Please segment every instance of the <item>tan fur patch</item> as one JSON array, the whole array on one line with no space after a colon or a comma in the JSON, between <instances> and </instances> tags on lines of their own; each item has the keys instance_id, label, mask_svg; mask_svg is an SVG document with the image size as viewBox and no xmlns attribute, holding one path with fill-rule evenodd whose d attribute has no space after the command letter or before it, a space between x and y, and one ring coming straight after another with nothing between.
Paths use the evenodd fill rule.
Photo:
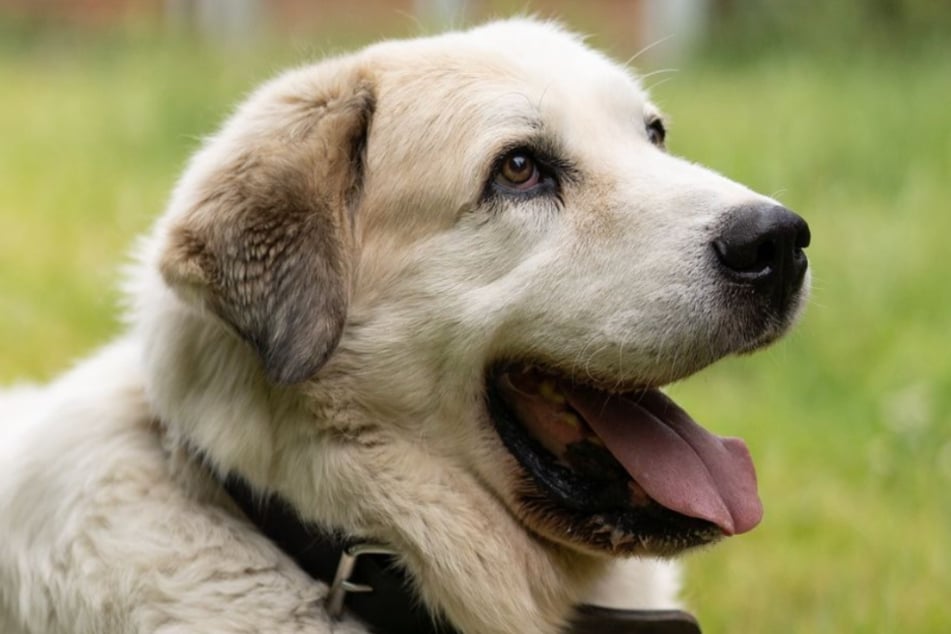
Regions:
<instances>
[{"instance_id":1,"label":"tan fur patch","mask_svg":"<svg viewBox=\"0 0 951 634\"><path fill-rule=\"evenodd\" d=\"M187 286L200 295L210 308L256 349L271 380L284 384L301 382L314 374L337 345L346 318L353 261L352 215L362 177L362 148L373 107L373 97L367 85L355 85L352 94L317 102L298 100L285 102L289 123L270 135L253 138L241 154L223 166L206 183L198 203L172 228L160 269L172 287Z\"/></svg>"}]
</instances>

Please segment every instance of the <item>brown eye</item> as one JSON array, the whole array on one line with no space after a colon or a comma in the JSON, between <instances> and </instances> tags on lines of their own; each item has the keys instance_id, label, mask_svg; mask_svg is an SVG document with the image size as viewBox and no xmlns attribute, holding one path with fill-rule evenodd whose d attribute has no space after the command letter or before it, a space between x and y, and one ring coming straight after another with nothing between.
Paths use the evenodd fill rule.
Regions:
<instances>
[{"instance_id":1,"label":"brown eye","mask_svg":"<svg viewBox=\"0 0 951 634\"><path fill-rule=\"evenodd\" d=\"M654 145L660 148L665 148L666 130L662 121L658 118L649 121L646 125L646 130L649 141Z\"/></svg>"},{"instance_id":2,"label":"brown eye","mask_svg":"<svg viewBox=\"0 0 951 634\"><path fill-rule=\"evenodd\" d=\"M523 191L531 189L540 183L540 173L534 158L527 152L523 150L515 150L504 157L501 163L496 181L507 188Z\"/></svg>"}]
</instances>

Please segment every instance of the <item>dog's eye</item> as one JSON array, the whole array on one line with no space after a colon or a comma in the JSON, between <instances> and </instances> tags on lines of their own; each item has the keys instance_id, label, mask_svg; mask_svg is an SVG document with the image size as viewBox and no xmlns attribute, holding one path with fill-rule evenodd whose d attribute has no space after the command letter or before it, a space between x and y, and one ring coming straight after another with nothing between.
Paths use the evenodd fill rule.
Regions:
<instances>
[{"instance_id":1,"label":"dog's eye","mask_svg":"<svg viewBox=\"0 0 951 634\"><path fill-rule=\"evenodd\" d=\"M665 148L666 130L663 123L660 118L656 118L646 123L646 130L648 138L652 144L660 148Z\"/></svg>"},{"instance_id":2,"label":"dog's eye","mask_svg":"<svg viewBox=\"0 0 951 634\"><path fill-rule=\"evenodd\" d=\"M542 175L534 158L526 150L514 150L503 157L497 175L495 179L496 183L507 189L520 192L528 191L538 186L542 180Z\"/></svg>"}]
</instances>

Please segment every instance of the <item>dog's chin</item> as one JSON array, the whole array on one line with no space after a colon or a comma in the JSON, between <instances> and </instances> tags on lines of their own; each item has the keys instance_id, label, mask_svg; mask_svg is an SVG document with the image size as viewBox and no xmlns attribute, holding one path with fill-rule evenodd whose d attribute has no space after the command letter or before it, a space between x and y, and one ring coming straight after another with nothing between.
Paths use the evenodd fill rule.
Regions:
<instances>
[{"instance_id":1,"label":"dog's chin","mask_svg":"<svg viewBox=\"0 0 951 634\"><path fill-rule=\"evenodd\" d=\"M578 383L569 372L535 364L504 362L491 365L485 376L486 408L496 431L517 466L509 498L514 515L531 531L547 539L584 552L613 556L647 555L670 556L755 527L761 515L752 466L744 444L736 439L721 439L703 430L667 397L652 387Z\"/></svg>"},{"instance_id":2,"label":"dog's chin","mask_svg":"<svg viewBox=\"0 0 951 634\"><path fill-rule=\"evenodd\" d=\"M787 334L799 320L805 309L810 294L810 278L807 272L802 282L802 286L790 298L787 305L778 310L762 302L749 302L743 294L728 294L730 309L730 326L725 331L728 337L718 347L725 357L730 354L741 355L749 354L770 346Z\"/></svg>"}]
</instances>

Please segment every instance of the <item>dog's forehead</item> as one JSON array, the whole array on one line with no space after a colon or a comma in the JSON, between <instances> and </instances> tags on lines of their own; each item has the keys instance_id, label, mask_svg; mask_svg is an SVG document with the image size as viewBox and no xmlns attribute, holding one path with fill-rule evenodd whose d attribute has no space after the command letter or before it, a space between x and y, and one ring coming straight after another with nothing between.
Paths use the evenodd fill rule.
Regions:
<instances>
[{"instance_id":1,"label":"dog's forehead","mask_svg":"<svg viewBox=\"0 0 951 634\"><path fill-rule=\"evenodd\" d=\"M478 59L491 60L492 66L501 66L509 71L511 79L523 85L528 89L534 88L543 99L546 93L557 92L555 101L562 101L566 98L586 98L606 108L614 107L628 114L643 108L646 98L636 79L623 68L600 53L588 47L579 36L565 31L555 24L520 20L493 23L463 34L475 51Z\"/></svg>"},{"instance_id":2,"label":"dog's forehead","mask_svg":"<svg viewBox=\"0 0 951 634\"><path fill-rule=\"evenodd\" d=\"M456 192L468 189L459 180L461 174L477 175L488 156L537 133L555 135L564 146L581 148L642 135L644 117L655 111L634 75L584 44L581 39L553 24L526 20L505 20L471 30L418 40L385 43L370 50L379 74L379 100L374 132L386 137L386 157L404 167L413 157L453 155L455 165L464 169L444 175Z\"/></svg>"},{"instance_id":3,"label":"dog's forehead","mask_svg":"<svg viewBox=\"0 0 951 634\"><path fill-rule=\"evenodd\" d=\"M649 103L636 78L624 68L585 45L581 38L553 24L528 20L509 20L490 24L464 32L455 32L429 38L385 43L372 48L392 85L412 90L415 98L436 97L447 91L458 100L499 103L519 110L519 101L526 105L524 109L549 107L565 104L604 116L612 114L622 117L640 116Z\"/></svg>"}]
</instances>

